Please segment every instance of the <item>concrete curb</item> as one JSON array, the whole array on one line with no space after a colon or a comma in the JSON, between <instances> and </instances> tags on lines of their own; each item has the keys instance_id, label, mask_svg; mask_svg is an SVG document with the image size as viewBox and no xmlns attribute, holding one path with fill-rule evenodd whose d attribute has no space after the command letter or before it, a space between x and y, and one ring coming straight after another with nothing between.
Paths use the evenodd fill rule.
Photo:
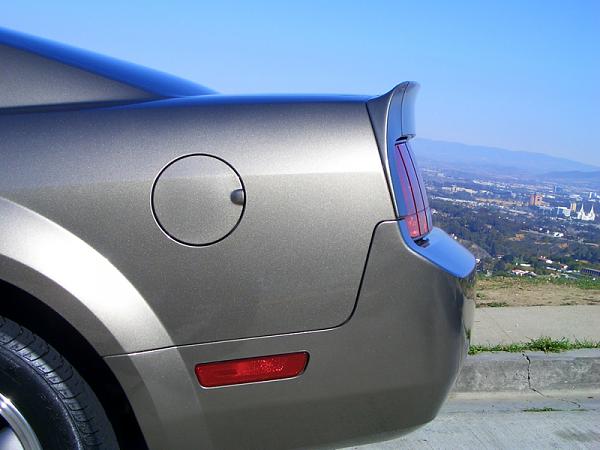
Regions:
<instances>
[{"instance_id":1,"label":"concrete curb","mask_svg":"<svg viewBox=\"0 0 600 450\"><path fill-rule=\"evenodd\" d=\"M456 382L453 392L459 393L474 392L531 391L539 392L546 390L600 390L600 349L583 349L557 353L530 352L516 353L497 352L491 353L482 353L468 357Z\"/></svg>"}]
</instances>

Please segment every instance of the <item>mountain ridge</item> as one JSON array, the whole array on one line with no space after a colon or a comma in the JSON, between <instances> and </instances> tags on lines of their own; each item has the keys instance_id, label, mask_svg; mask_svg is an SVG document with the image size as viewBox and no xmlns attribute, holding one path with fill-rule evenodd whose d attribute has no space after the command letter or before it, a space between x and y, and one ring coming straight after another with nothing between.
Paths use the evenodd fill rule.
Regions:
<instances>
[{"instance_id":1,"label":"mountain ridge","mask_svg":"<svg viewBox=\"0 0 600 450\"><path fill-rule=\"evenodd\" d=\"M600 171L599 166L534 152L510 150L502 148L417 138L413 142L413 148L421 164L427 166L432 164L458 170L496 172L500 175L546 175L553 173L580 172L584 173Z\"/></svg>"}]
</instances>

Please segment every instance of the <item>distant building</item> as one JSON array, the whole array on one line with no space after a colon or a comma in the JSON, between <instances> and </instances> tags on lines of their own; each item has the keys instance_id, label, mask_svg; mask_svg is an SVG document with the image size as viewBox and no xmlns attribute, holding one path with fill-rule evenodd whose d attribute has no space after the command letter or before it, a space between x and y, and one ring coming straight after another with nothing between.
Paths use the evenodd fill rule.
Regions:
<instances>
[{"instance_id":1,"label":"distant building","mask_svg":"<svg viewBox=\"0 0 600 450\"><path fill-rule=\"evenodd\" d=\"M464 192L468 193L472 195L477 193L477 191L472 189L461 187L454 185L450 187L443 186L445 187L442 187L442 190L449 191L453 193L460 192Z\"/></svg>"},{"instance_id":2,"label":"distant building","mask_svg":"<svg viewBox=\"0 0 600 450\"><path fill-rule=\"evenodd\" d=\"M596 277L600 277L600 270L588 268L582 268L580 272L585 275Z\"/></svg>"},{"instance_id":3,"label":"distant building","mask_svg":"<svg viewBox=\"0 0 600 450\"><path fill-rule=\"evenodd\" d=\"M557 216L560 217L566 217L566 218L570 217L571 213L571 209L570 209L566 207L557 207L555 210Z\"/></svg>"},{"instance_id":4,"label":"distant building","mask_svg":"<svg viewBox=\"0 0 600 450\"><path fill-rule=\"evenodd\" d=\"M577 203L574 201L572 201L570 205L570 209L572 212L576 212L577 210Z\"/></svg>"},{"instance_id":5,"label":"distant building","mask_svg":"<svg viewBox=\"0 0 600 450\"><path fill-rule=\"evenodd\" d=\"M542 194L536 193L530 195L529 204L529 206L542 206L544 205L543 198Z\"/></svg>"},{"instance_id":6,"label":"distant building","mask_svg":"<svg viewBox=\"0 0 600 450\"><path fill-rule=\"evenodd\" d=\"M514 275L523 277L522 276L536 277L537 275L535 272L531 271L516 269L514 269L510 272Z\"/></svg>"},{"instance_id":7,"label":"distant building","mask_svg":"<svg viewBox=\"0 0 600 450\"><path fill-rule=\"evenodd\" d=\"M577 213L575 217L577 220L586 221L595 221L595 214L593 204L592 206L589 213L585 212L583 203L582 202L581 208Z\"/></svg>"}]
</instances>

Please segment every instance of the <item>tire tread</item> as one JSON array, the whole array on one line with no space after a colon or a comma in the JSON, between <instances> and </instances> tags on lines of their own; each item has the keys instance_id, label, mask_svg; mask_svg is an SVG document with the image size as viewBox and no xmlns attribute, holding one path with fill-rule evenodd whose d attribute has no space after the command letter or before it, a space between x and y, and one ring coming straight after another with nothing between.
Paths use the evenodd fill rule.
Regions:
<instances>
[{"instance_id":1,"label":"tire tread","mask_svg":"<svg viewBox=\"0 0 600 450\"><path fill-rule=\"evenodd\" d=\"M85 449L114 449L118 448L117 442L109 422L98 399L84 380L68 361L49 344L26 328L9 319L0 316L0 345L19 358L39 374L61 400L65 408L75 425Z\"/></svg>"}]
</instances>

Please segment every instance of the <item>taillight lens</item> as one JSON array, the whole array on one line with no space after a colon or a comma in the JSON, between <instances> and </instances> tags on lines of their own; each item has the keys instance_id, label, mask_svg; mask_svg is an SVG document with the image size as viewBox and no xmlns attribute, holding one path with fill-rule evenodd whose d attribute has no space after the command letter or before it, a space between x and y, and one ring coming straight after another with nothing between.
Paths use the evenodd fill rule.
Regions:
<instances>
[{"instance_id":1,"label":"taillight lens","mask_svg":"<svg viewBox=\"0 0 600 450\"><path fill-rule=\"evenodd\" d=\"M392 177L399 213L404 219L410 235L414 239L419 239L429 232L431 228L431 215L429 209L429 205L423 182L419 172L412 152L406 142L396 143L391 163ZM400 199L403 203L403 205L398 204Z\"/></svg>"},{"instance_id":2,"label":"taillight lens","mask_svg":"<svg viewBox=\"0 0 600 450\"><path fill-rule=\"evenodd\" d=\"M295 377L304 372L308 362L308 353L304 352L293 353L267 356L197 364L195 368L196 375L200 384L205 387L214 387L280 379Z\"/></svg>"}]
</instances>

